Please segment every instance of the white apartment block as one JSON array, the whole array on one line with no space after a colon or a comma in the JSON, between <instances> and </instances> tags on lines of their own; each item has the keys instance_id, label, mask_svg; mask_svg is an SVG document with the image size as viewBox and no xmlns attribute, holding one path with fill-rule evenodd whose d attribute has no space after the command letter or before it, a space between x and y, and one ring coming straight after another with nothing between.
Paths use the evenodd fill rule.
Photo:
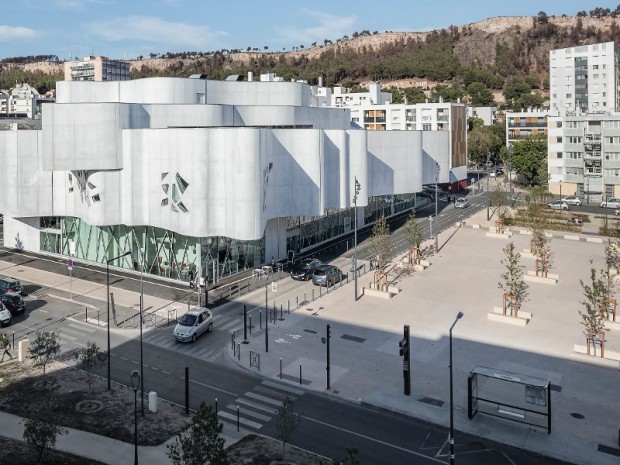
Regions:
<instances>
[{"instance_id":1,"label":"white apartment block","mask_svg":"<svg viewBox=\"0 0 620 465\"><path fill-rule=\"evenodd\" d=\"M528 111L514 112L506 112L505 125L506 123L506 147L510 148L514 142L517 142L525 137L541 135L546 135L548 127L548 119L549 111L540 109L529 109Z\"/></svg>"},{"instance_id":2,"label":"white apartment block","mask_svg":"<svg viewBox=\"0 0 620 465\"><path fill-rule=\"evenodd\" d=\"M25 83L16 84L14 88L7 92L0 91L0 118L24 118L33 119L36 115L37 104L40 96L37 90Z\"/></svg>"},{"instance_id":3,"label":"white apartment block","mask_svg":"<svg viewBox=\"0 0 620 465\"><path fill-rule=\"evenodd\" d=\"M130 63L116 60L112 60L106 57L98 56L89 56L80 61L69 61L64 63L64 81L121 81L130 79Z\"/></svg>"},{"instance_id":4,"label":"white apartment block","mask_svg":"<svg viewBox=\"0 0 620 465\"><path fill-rule=\"evenodd\" d=\"M550 52L550 108L553 115L562 116L566 114L583 113L610 112L617 111L618 107L617 86L617 57L614 42L609 42L552 50Z\"/></svg>"},{"instance_id":5,"label":"white apartment block","mask_svg":"<svg viewBox=\"0 0 620 465\"><path fill-rule=\"evenodd\" d=\"M467 110L468 112L468 118L474 117L482 120L485 126L490 126L494 125L497 120L497 107L493 107L489 106L485 107L474 107L468 106Z\"/></svg>"}]
</instances>

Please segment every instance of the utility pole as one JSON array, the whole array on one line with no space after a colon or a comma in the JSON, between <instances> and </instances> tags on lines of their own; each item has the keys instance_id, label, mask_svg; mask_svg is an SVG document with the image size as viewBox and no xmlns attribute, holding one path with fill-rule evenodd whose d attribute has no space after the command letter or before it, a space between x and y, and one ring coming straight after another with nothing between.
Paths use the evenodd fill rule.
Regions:
<instances>
[{"instance_id":1,"label":"utility pole","mask_svg":"<svg viewBox=\"0 0 620 465\"><path fill-rule=\"evenodd\" d=\"M404 337L400 340L399 345L399 353L403 358L403 368L404 390L404 394L408 396L411 394L411 381L410 358L410 325L404 325Z\"/></svg>"}]
</instances>

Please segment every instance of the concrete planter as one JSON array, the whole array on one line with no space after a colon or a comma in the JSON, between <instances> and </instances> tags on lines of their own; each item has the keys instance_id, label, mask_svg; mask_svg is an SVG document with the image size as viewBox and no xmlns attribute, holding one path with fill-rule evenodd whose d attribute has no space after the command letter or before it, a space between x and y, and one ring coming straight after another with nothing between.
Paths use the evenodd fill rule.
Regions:
<instances>
[{"instance_id":1,"label":"concrete planter","mask_svg":"<svg viewBox=\"0 0 620 465\"><path fill-rule=\"evenodd\" d=\"M529 322L532 318L532 313L523 311L522 310L518 312L518 316L514 317L510 315L504 315L502 308L498 307L494 307L493 312L487 313L487 320L518 326L525 327Z\"/></svg>"},{"instance_id":2,"label":"concrete planter","mask_svg":"<svg viewBox=\"0 0 620 465\"><path fill-rule=\"evenodd\" d=\"M527 275L524 276L524 280L529 282L533 282L553 285L557 284L559 279L559 275L550 273L547 274L547 278L541 275L537 276L535 272L536 271L528 270Z\"/></svg>"}]
</instances>

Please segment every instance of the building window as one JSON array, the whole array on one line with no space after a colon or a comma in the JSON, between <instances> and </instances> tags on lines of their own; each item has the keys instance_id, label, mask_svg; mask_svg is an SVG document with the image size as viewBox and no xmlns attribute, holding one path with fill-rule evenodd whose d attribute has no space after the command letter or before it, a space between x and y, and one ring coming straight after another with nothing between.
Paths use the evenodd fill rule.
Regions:
<instances>
[{"instance_id":1,"label":"building window","mask_svg":"<svg viewBox=\"0 0 620 465\"><path fill-rule=\"evenodd\" d=\"M562 159L563 154L562 152L558 152L557 155L557 157L555 158Z\"/></svg>"},{"instance_id":2,"label":"building window","mask_svg":"<svg viewBox=\"0 0 620 465\"><path fill-rule=\"evenodd\" d=\"M423 124L422 126L422 130L425 131L429 131L433 130L431 128L431 124Z\"/></svg>"}]
</instances>

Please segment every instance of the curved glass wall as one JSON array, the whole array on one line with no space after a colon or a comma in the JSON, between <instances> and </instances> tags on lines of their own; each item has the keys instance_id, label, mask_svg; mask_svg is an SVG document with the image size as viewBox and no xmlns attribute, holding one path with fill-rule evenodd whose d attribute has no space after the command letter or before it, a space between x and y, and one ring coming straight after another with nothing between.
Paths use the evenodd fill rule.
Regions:
<instances>
[{"instance_id":1,"label":"curved glass wall","mask_svg":"<svg viewBox=\"0 0 620 465\"><path fill-rule=\"evenodd\" d=\"M216 282L221 278L264 263L264 240L252 241L239 241L224 237L197 238L150 226L92 226L78 218L68 217L41 217L41 250L103 264L127 251L131 251L130 255L114 261L109 265L139 271L142 263L141 251L144 255L144 269L146 273L175 280L188 281L191 272L195 275L208 276L210 282Z\"/></svg>"}]
</instances>

